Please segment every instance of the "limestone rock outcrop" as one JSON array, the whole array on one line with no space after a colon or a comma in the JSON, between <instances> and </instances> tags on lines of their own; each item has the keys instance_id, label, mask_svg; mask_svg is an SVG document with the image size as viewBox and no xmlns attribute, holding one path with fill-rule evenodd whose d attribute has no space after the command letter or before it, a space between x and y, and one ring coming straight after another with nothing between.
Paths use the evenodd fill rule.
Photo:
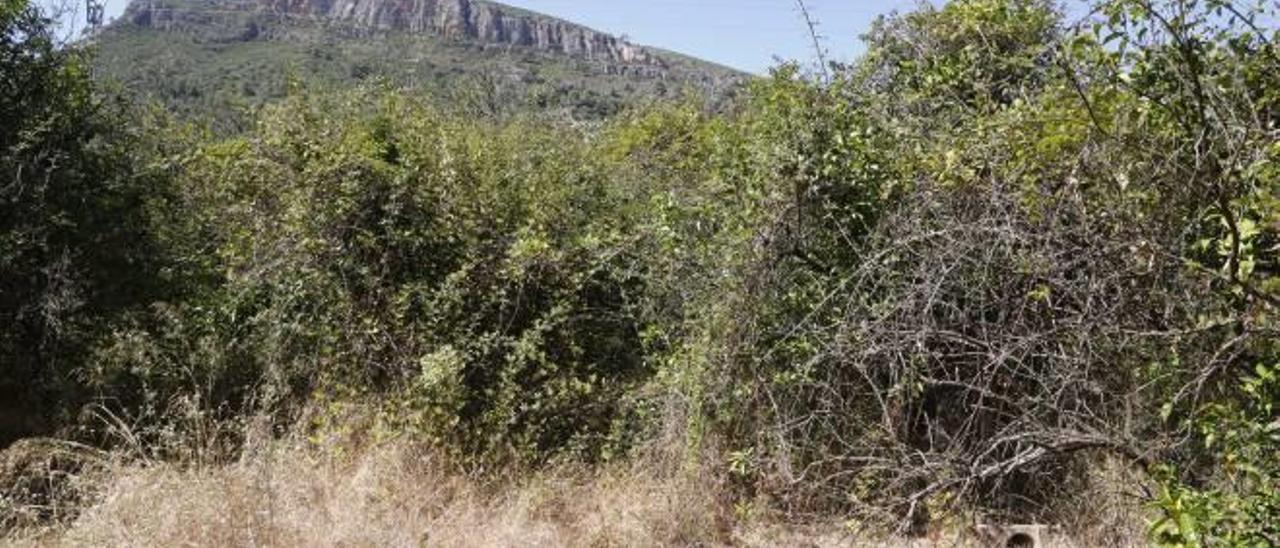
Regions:
<instances>
[{"instance_id":1,"label":"limestone rock outcrop","mask_svg":"<svg viewBox=\"0 0 1280 548\"><path fill-rule=\"evenodd\" d=\"M488 44L522 46L617 64L664 66L664 61L646 48L634 45L621 38L568 22L481 0L257 0L268 9L277 13L317 17L353 23L367 28L431 33L453 39L470 40Z\"/></svg>"}]
</instances>

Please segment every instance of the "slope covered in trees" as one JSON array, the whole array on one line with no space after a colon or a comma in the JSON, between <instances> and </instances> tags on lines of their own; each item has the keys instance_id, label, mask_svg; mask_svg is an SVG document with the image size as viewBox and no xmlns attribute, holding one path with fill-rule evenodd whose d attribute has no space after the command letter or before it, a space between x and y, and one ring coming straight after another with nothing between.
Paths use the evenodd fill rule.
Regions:
<instances>
[{"instance_id":1,"label":"slope covered in trees","mask_svg":"<svg viewBox=\"0 0 1280 548\"><path fill-rule=\"evenodd\" d=\"M218 129L242 129L251 125L255 108L286 96L291 82L302 81L314 88L343 89L383 82L409 93L422 94L489 116L525 112L543 113L568 120L598 120L639 103L676 99L690 92L722 100L747 77L737 71L675 53L640 47L590 29L502 5L483 2L403 2L372 0L362 3L241 1L237 0L140 0L131 4L122 17L93 35L94 67L100 80L119 83L131 96L164 104L167 109L189 119L212 119ZM467 22L443 7L450 4L473 17Z\"/></svg>"},{"instance_id":2,"label":"slope covered in trees","mask_svg":"<svg viewBox=\"0 0 1280 548\"><path fill-rule=\"evenodd\" d=\"M3 169L0 319L13 328L0 335L0 383L5 395L6 436L55 435L112 451L120 458L203 470L250 458L266 440L290 440L325 454L344 450L325 440L412 441L474 477L568 465L591 469L650 462L709 480L716 493L696 498L726 520L839 521L856 533L929 534L977 518L1064 523L1088 508L1098 471L1118 468L1153 543L1270 546L1280 538L1280 263L1280 51L1266 11L1218 1L1099 0L1079 24L1039 0L961 0L879 20L861 60L811 75L783 65L724 111L691 100L629 110L597 127L549 124L538 118L474 116L382 85L332 93L296 86L243 133L214 135L106 98L88 80L82 51L53 48L36 10L17 0L5 0L0 56ZM10 532L73 517L100 494L91 483L66 483L66 459L48 459L46 490L25 481L0 485L0 525ZM667 542L725 542L716 524L665 538ZM79 506L50 505L48 499L71 495Z\"/></svg>"}]
</instances>

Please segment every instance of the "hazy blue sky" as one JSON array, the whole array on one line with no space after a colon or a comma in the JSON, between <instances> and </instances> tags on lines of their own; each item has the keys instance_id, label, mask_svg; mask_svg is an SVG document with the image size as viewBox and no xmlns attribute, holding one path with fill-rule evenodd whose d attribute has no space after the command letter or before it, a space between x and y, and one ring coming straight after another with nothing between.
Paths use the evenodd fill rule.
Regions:
<instances>
[{"instance_id":1,"label":"hazy blue sky","mask_svg":"<svg viewBox=\"0 0 1280 548\"><path fill-rule=\"evenodd\" d=\"M813 47L807 29L794 0L505 0L506 3L553 15L615 34L625 34L635 42L674 50L749 71L762 72L775 63L775 58L810 61L814 58ZM809 7L819 23L825 46L833 59L847 59L861 50L858 37L878 14L913 6L916 0L808 0ZM106 0L108 19L118 16L128 4L128 0ZM78 0L77 13L84 14L83 0ZM63 0L40 0L45 3Z\"/></svg>"},{"instance_id":2,"label":"hazy blue sky","mask_svg":"<svg viewBox=\"0 0 1280 548\"><path fill-rule=\"evenodd\" d=\"M794 0L506 0L508 4L516 5L568 19L616 34L625 34L638 43L662 47L742 69L759 72L774 64L775 57L808 61L814 59L814 49L806 24ZM807 0L808 7L818 22L824 45L835 59L847 59L861 49L858 37L878 15L914 5L916 0Z\"/></svg>"}]
</instances>

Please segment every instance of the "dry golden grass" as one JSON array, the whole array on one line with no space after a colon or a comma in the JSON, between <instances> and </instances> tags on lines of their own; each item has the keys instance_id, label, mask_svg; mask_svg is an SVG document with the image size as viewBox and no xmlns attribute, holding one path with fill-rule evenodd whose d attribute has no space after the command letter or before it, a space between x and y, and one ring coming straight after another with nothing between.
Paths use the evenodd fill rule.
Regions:
<instances>
[{"instance_id":1,"label":"dry golden grass","mask_svg":"<svg viewBox=\"0 0 1280 548\"><path fill-rule=\"evenodd\" d=\"M909 541L855 539L839 526L808 528L790 526L758 515L742 520L715 477L693 467L638 463L610 466L594 470L561 468L505 480L474 480L449 465L432 450L404 442L365 444L348 442L321 449L306 443L266 442L234 464L186 468L164 463L115 464L94 503L64 529L23 534L0 543L36 546L279 546L441 546L445 547L658 546L949 546L976 545L953 534ZM1115 523L1095 522L1108 529L1090 532L1090 542L1052 541L1053 546L1134 545L1116 534Z\"/></svg>"},{"instance_id":2,"label":"dry golden grass","mask_svg":"<svg viewBox=\"0 0 1280 548\"><path fill-rule=\"evenodd\" d=\"M164 464L121 466L96 503L65 530L27 538L23 543L42 545L101 546L637 546L723 544L731 541L726 519L717 513L716 488L695 474L661 477L631 467L588 474L565 471L544 473L519 482L485 485L472 481L435 458L431 451L405 444L379 445L345 457L294 447L277 447L232 465L187 470Z\"/></svg>"}]
</instances>

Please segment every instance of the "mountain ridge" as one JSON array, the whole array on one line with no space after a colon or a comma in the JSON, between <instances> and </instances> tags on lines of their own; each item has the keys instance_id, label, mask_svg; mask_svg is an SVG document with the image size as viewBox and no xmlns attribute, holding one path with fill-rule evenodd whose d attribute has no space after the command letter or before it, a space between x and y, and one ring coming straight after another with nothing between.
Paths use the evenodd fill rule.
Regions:
<instances>
[{"instance_id":1,"label":"mountain ridge","mask_svg":"<svg viewBox=\"0 0 1280 548\"><path fill-rule=\"evenodd\" d=\"M498 3L473 0L266 0L274 9L325 16L331 19L351 21L371 28L432 32L448 38L476 40L484 43L523 46L617 63L665 66L661 58L646 49L615 36L574 23L524 11L516 13L511 7Z\"/></svg>"},{"instance_id":2,"label":"mountain ridge","mask_svg":"<svg viewBox=\"0 0 1280 548\"><path fill-rule=\"evenodd\" d=\"M95 49L95 74L143 100L157 102L182 117L209 121L227 131L243 130L253 108L288 96L292 81L317 89L344 89L369 80L432 96L443 103L484 113L548 113L576 120L600 120L638 103L675 99L692 93L717 106L732 96L749 75L731 68L656 47L635 45L624 39L548 15L485 0L133 0L122 16L90 37Z\"/></svg>"},{"instance_id":3,"label":"mountain ridge","mask_svg":"<svg viewBox=\"0 0 1280 548\"><path fill-rule=\"evenodd\" d=\"M206 0L202 2L176 2L169 0L134 0L126 9L124 18L133 24L158 28L168 28L190 22L190 16L235 11L339 23L349 23L369 31L396 31L429 34L448 39L495 45L518 46L608 63L666 69L670 63L665 57L679 55L656 48L634 44L621 37L566 20L525 9L487 0Z\"/></svg>"}]
</instances>

